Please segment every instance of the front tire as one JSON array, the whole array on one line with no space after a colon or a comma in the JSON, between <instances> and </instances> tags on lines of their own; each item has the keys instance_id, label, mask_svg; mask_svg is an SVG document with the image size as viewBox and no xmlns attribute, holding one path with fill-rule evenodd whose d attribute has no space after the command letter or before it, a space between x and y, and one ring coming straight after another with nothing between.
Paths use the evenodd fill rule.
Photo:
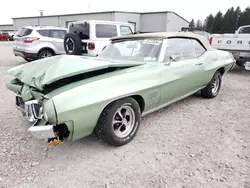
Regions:
<instances>
[{"instance_id":1,"label":"front tire","mask_svg":"<svg viewBox=\"0 0 250 188\"><path fill-rule=\"evenodd\" d=\"M128 97L130 98L126 98L115 101L108 105L103 111L98 121L95 131L96 136L102 140L102 141L106 142L111 145L116 146L121 146L126 144L130 142L135 136L138 130L140 124L141 116L141 111L137 101L132 98Z\"/></svg>"},{"instance_id":2,"label":"front tire","mask_svg":"<svg viewBox=\"0 0 250 188\"><path fill-rule=\"evenodd\" d=\"M218 71L216 71L212 79L208 85L203 89L201 91L201 95L205 98L213 98L217 96L219 92L221 87L222 77L221 73Z\"/></svg>"}]
</instances>

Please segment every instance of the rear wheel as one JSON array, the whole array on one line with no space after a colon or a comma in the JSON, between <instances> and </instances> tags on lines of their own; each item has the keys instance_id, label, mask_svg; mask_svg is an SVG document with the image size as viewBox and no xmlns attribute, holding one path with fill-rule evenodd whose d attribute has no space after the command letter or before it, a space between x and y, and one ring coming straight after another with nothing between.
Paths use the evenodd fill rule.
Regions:
<instances>
[{"instance_id":1,"label":"rear wheel","mask_svg":"<svg viewBox=\"0 0 250 188\"><path fill-rule=\"evenodd\" d=\"M43 50L39 53L38 58L39 59L44 59L42 58L52 57L54 55L52 51L48 50Z\"/></svg>"},{"instance_id":2,"label":"rear wheel","mask_svg":"<svg viewBox=\"0 0 250 188\"><path fill-rule=\"evenodd\" d=\"M205 98L213 98L217 96L219 92L221 87L222 77L220 72L218 71L216 71L212 79L208 85L203 89L201 91L201 95Z\"/></svg>"},{"instance_id":3,"label":"rear wheel","mask_svg":"<svg viewBox=\"0 0 250 188\"><path fill-rule=\"evenodd\" d=\"M128 143L133 139L137 132L140 124L141 114L140 108L138 104L134 99L129 97L130 98L126 98L113 102L106 107L102 113L95 129L95 133L98 138L99 138L103 141L115 146L120 146L124 145Z\"/></svg>"}]
</instances>

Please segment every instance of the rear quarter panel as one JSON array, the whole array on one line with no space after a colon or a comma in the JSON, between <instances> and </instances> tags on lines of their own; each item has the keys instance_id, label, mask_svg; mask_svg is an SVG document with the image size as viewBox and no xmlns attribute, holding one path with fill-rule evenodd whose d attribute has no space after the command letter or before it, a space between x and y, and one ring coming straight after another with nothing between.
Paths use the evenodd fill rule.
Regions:
<instances>
[{"instance_id":1,"label":"rear quarter panel","mask_svg":"<svg viewBox=\"0 0 250 188\"><path fill-rule=\"evenodd\" d=\"M219 50L214 50L212 51L207 51L205 55L202 57L201 57L204 62L203 64L204 74L204 82L205 82L209 83L213 76L216 71L222 68L225 74L232 66L235 62L235 60L230 52Z\"/></svg>"}]
</instances>

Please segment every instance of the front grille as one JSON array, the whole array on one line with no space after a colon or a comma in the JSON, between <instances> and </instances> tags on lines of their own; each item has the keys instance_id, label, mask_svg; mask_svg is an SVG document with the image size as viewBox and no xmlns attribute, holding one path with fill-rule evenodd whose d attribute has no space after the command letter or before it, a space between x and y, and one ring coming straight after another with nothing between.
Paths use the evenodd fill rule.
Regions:
<instances>
[{"instance_id":1,"label":"front grille","mask_svg":"<svg viewBox=\"0 0 250 188\"><path fill-rule=\"evenodd\" d=\"M25 102L25 107L26 115L28 119L28 120L32 122L42 118L42 113L43 111L41 106L38 102L37 100L33 100Z\"/></svg>"},{"instance_id":2,"label":"front grille","mask_svg":"<svg viewBox=\"0 0 250 188\"><path fill-rule=\"evenodd\" d=\"M31 122L35 122L40 119L42 119L43 115L43 109L40 103L36 100L32 100L30 101L24 102L21 96L17 95L16 96L16 104L18 108L23 114L24 115L26 115L27 119Z\"/></svg>"},{"instance_id":3,"label":"front grille","mask_svg":"<svg viewBox=\"0 0 250 188\"><path fill-rule=\"evenodd\" d=\"M31 103L32 107L33 111L32 109L34 115L36 119L41 119L42 113L42 109L41 105L37 103L33 103L32 105Z\"/></svg>"},{"instance_id":4,"label":"front grille","mask_svg":"<svg viewBox=\"0 0 250 188\"><path fill-rule=\"evenodd\" d=\"M18 95L16 95L16 105L21 108L24 109L25 107L24 108L25 104L23 100L22 97L21 97Z\"/></svg>"}]
</instances>

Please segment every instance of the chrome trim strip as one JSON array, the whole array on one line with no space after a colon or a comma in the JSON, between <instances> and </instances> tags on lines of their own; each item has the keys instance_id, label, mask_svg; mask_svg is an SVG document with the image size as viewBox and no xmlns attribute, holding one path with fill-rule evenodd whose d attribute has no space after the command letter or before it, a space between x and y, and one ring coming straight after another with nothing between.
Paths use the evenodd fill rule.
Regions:
<instances>
[{"instance_id":1,"label":"chrome trim strip","mask_svg":"<svg viewBox=\"0 0 250 188\"><path fill-rule=\"evenodd\" d=\"M183 99L187 97L192 95L193 94L206 87L205 85L204 87L202 87L194 91L184 95L180 97L166 103L161 105L146 112L142 113L142 116L140 117L143 117L147 115L163 108L178 101Z\"/></svg>"}]
</instances>

